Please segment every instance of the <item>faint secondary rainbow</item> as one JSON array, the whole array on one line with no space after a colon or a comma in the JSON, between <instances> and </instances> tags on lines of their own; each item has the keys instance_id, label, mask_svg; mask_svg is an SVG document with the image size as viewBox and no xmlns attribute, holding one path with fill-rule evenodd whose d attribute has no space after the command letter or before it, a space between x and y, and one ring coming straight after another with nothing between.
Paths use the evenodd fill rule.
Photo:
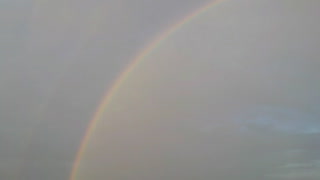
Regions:
<instances>
[{"instance_id":1,"label":"faint secondary rainbow","mask_svg":"<svg viewBox=\"0 0 320 180\"><path fill-rule=\"evenodd\" d=\"M185 24L189 22L196 17L201 14L207 11L207 10L225 0L214 0L206 4L185 17L183 19L155 37L153 41L140 52L120 75L116 79L112 87L107 92L104 96L101 102L88 125L85 135L81 143L78 151L76 155L70 175L69 180L76 180L79 168L80 167L82 158L85 153L88 143L92 134L95 130L97 124L103 115L108 105L112 100L115 93L121 85L130 74L136 67L140 63L144 60L146 56L160 45L165 40L172 34Z\"/></svg>"}]
</instances>

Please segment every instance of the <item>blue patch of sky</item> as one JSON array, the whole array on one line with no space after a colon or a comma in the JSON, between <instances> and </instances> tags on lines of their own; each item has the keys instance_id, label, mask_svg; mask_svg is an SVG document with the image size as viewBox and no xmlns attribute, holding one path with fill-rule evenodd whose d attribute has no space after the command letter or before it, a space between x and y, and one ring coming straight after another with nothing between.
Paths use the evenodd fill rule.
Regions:
<instances>
[{"instance_id":1,"label":"blue patch of sky","mask_svg":"<svg viewBox=\"0 0 320 180\"><path fill-rule=\"evenodd\" d=\"M274 131L279 131L289 133L315 134L320 133L320 122L319 117L315 114L308 112L303 112L298 109L294 109L285 107L269 106L266 106L258 108L254 108L247 112L239 119L237 121L240 125L242 130L246 131L250 131L254 125L254 127L268 129Z\"/></svg>"}]
</instances>

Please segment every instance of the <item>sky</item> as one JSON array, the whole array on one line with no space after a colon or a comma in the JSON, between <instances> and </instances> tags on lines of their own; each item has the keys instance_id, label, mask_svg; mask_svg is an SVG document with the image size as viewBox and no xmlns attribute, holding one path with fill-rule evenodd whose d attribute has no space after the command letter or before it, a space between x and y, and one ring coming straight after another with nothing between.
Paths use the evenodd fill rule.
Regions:
<instances>
[{"instance_id":1,"label":"sky","mask_svg":"<svg viewBox=\"0 0 320 180\"><path fill-rule=\"evenodd\" d=\"M151 41L153 37L184 16L207 1L203 0L199 1L188 0L183 3L178 1L110 0L97 1L49 0L44 1L36 0L0 0L0 21L1 25L0 36L1 42L0 79L1 85L0 142L1 146L0 157L0 177L4 179L46 179L63 180L68 178L75 155L85 132L86 127L106 90L111 87L114 80L131 60L135 54Z\"/></svg>"},{"instance_id":2,"label":"sky","mask_svg":"<svg viewBox=\"0 0 320 180\"><path fill-rule=\"evenodd\" d=\"M264 180L314 180L320 178L320 85L319 36L320 26L317 22L320 5L319 1L277 0L226 0L196 17L169 36L140 62L122 83L112 98L90 139L78 170L76 180L93 179L137 180L158 179L179 179ZM115 79L144 47L151 43L152 39L209 1L205 0L160 0L105 0L101 1L69 0L0 0L0 19L1 27L0 94L0 178L21 180L67 180L85 131L105 92L111 88Z\"/></svg>"}]
</instances>

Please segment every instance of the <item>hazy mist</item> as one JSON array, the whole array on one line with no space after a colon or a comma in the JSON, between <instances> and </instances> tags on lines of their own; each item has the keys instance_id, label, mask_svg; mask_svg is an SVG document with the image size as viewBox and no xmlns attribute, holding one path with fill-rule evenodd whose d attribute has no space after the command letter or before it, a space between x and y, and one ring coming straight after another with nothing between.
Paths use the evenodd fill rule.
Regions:
<instances>
[{"instance_id":1,"label":"hazy mist","mask_svg":"<svg viewBox=\"0 0 320 180\"><path fill-rule=\"evenodd\" d=\"M171 35L145 58L123 82L104 114L91 138L77 175L77 180L91 179L136 180L178 180L182 179L253 180L315 180L320 178L320 101L319 68L320 26L318 22L320 3L315 0L302 1L294 0L227 0L195 18ZM157 35L209 1L205 0L151 0L105 0L101 1L69 0L0 0L0 153L0 179L33 180L68 180L77 151L87 126L103 96L126 66Z\"/></svg>"}]
</instances>

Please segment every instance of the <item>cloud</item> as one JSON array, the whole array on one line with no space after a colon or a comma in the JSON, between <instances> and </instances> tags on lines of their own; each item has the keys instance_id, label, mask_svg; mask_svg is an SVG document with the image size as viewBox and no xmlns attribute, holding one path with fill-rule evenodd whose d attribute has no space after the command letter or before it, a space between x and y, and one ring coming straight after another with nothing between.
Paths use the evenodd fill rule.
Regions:
<instances>
[{"instance_id":1,"label":"cloud","mask_svg":"<svg viewBox=\"0 0 320 180\"><path fill-rule=\"evenodd\" d=\"M287 180L285 179L292 180L297 180L301 179L312 180L314 179L315 180L320 178L320 171L319 173L320 168L315 170L309 171L302 171L290 172L284 173L270 174L265 176L272 178L273 179L278 179L283 180L281 179Z\"/></svg>"}]
</instances>

